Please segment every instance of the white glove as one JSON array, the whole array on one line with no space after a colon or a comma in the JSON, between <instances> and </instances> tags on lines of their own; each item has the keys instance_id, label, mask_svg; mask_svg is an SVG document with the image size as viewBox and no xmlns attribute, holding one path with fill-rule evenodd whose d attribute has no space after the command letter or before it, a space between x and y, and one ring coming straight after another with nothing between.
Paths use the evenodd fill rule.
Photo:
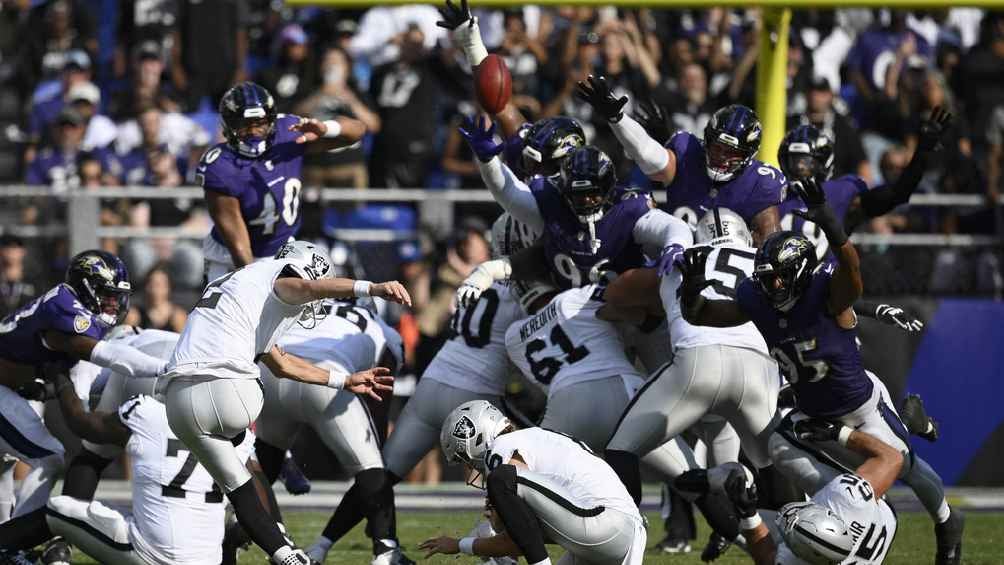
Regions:
<instances>
[{"instance_id":1,"label":"white glove","mask_svg":"<svg viewBox=\"0 0 1004 565\"><path fill-rule=\"evenodd\" d=\"M477 266L474 270L462 283L456 292L457 306L467 307L475 303L484 291L488 289L494 282L507 279L511 273L511 267L507 256L500 259L487 261Z\"/></svg>"},{"instance_id":2,"label":"white glove","mask_svg":"<svg viewBox=\"0 0 1004 565\"><path fill-rule=\"evenodd\" d=\"M896 306L885 304L880 304L876 310L876 317L880 320L895 325L908 332L918 332L922 330L924 326L923 322L917 318L907 313L901 308Z\"/></svg>"}]
</instances>

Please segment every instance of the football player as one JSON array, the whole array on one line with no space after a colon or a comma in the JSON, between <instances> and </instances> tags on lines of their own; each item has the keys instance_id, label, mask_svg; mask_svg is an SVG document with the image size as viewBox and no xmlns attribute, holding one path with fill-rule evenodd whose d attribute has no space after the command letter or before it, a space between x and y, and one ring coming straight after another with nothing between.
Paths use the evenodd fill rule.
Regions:
<instances>
[{"instance_id":1,"label":"football player","mask_svg":"<svg viewBox=\"0 0 1004 565\"><path fill-rule=\"evenodd\" d=\"M214 227L202 244L206 259L206 281L213 281L228 271L264 258L271 258L280 247L295 236L300 227L301 172L303 157L307 151L329 151L358 142L367 130L362 122L345 117L324 121L277 113L272 95L263 87L252 82L244 82L229 89L220 100L219 109L225 141L212 147L202 156L196 171L196 178L203 188L208 208Z\"/></svg>"},{"instance_id":2,"label":"football player","mask_svg":"<svg viewBox=\"0 0 1004 565\"><path fill-rule=\"evenodd\" d=\"M681 268L684 279L681 289L681 307L688 322L725 328L753 321L796 394L797 410L788 416L795 421L807 417L833 419L873 435L902 452L910 454L908 434L879 387L875 386L863 369L857 343L857 317L851 306L860 297L863 286L858 255L833 211L826 204L825 193L812 177L792 183L809 210L797 213L820 226L836 256L836 263L819 263L814 246L805 236L790 231L773 234L757 251L753 275L738 286L736 300L707 300L699 290L713 283L705 278L705 254L689 249ZM904 480L917 486L919 493L935 509L939 564L959 562L963 517L938 495L940 479L926 464L914 465L912 460L904 471ZM822 480L811 460L786 454L783 444L775 446L772 439L771 456L778 469L811 495L823 486ZM860 461L858 455L834 444L827 453L852 469Z\"/></svg>"},{"instance_id":3,"label":"football player","mask_svg":"<svg viewBox=\"0 0 1004 565\"><path fill-rule=\"evenodd\" d=\"M644 522L633 501L610 467L592 453L586 445L567 436L539 428L518 430L499 410L485 400L467 402L452 412L443 425L440 442L448 462L463 463L475 474L483 477L490 503L505 531L488 538L453 538L444 536L427 540L420 547L432 555L461 553L486 557L523 555L529 565L547 565L551 564L544 540L561 545L567 552L560 562L629 565L642 564L646 540Z\"/></svg>"},{"instance_id":4,"label":"football player","mask_svg":"<svg viewBox=\"0 0 1004 565\"><path fill-rule=\"evenodd\" d=\"M666 210L693 225L706 212L714 207L728 208L739 214L750 228L756 244L780 229L778 206L783 200L787 182L783 174L774 167L755 159L761 141L762 125L752 109L736 104L719 109L711 117L705 128L703 142L690 132L676 132L664 146L650 136L638 122L622 111L628 100L627 96L615 98L604 78L589 76L587 82L579 82L577 95L593 106L598 115L605 117L626 153L652 181L665 184L667 192Z\"/></svg>"},{"instance_id":5,"label":"football player","mask_svg":"<svg viewBox=\"0 0 1004 565\"><path fill-rule=\"evenodd\" d=\"M474 296L495 281L511 276L520 280L549 280L562 289L572 288L599 281L606 271L620 272L643 264L646 256L656 259L688 227L662 211L652 209L647 194L619 187L612 161L600 149L590 146L575 149L562 161L560 174L553 177L535 177L528 185L519 180L510 168L497 157L503 146L493 140L493 127L482 122L463 130L477 155L483 179L499 204L516 219L541 233L542 245L533 247L520 254L483 264L466 280L461 290Z\"/></svg>"},{"instance_id":6,"label":"football player","mask_svg":"<svg viewBox=\"0 0 1004 565\"><path fill-rule=\"evenodd\" d=\"M337 508L323 535L307 552L312 560L323 563L329 549L345 532L331 532L339 513L358 512L369 519L367 531L373 541L373 564L412 563L401 554L393 529L393 492L385 474L376 427L363 400L349 391L278 378L264 364L260 367L264 386L264 404L255 428L257 458L270 485L278 477L286 452L292 445L301 426L310 426L355 482ZM279 339L279 347L324 369L335 371L345 376L379 366L388 367L394 375L403 362L403 343L400 335L366 307L351 301L325 301L319 308L318 320L312 325L294 326ZM359 509L342 508L357 505Z\"/></svg>"},{"instance_id":7,"label":"football player","mask_svg":"<svg viewBox=\"0 0 1004 565\"><path fill-rule=\"evenodd\" d=\"M223 495L207 471L175 436L168 425L165 406L151 397L143 395L133 397L114 410L87 412L74 392L72 381L62 375L58 380L58 396L68 427L81 437L96 444L120 446L129 453L132 472L132 513L129 517L98 502L63 495L52 498L47 505L0 526L0 549L27 549L60 535L101 563L136 565L162 565L220 563L224 530L225 507ZM235 459L243 464L253 449L253 435L247 434L235 448Z\"/></svg>"},{"instance_id":8,"label":"football player","mask_svg":"<svg viewBox=\"0 0 1004 565\"><path fill-rule=\"evenodd\" d=\"M779 167L790 181L806 181L811 177L823 188L828 204L850 233L865 220L886 214L897 206L907 203L922 178L932 154L937 150L944 132L951 124L952 114L936 107L929 117L921 122L917 148L905 170L895 182L869 189L862 179L854 174L832 179L835 150L833 140L812 125L800 125L787 133L778 150ZM818 258L833 260L830 247L819 226L791 212L805 209L805 205L794 191L790 191L779 207L782 229L802 233L815 244Z\"/></svg>"},{"instance_id":9,"label":"football player","mask_svg":"<svg viewBox=\"0 0 1004 565\"><path fill-rule=\"evenodd\" d=\"M65 281L6 317L0 324L0 365L4 368L0 382L0 453L11 455L31 465L32 469L18 490L13 516L19 516L42 507L48 498L53 482L63 471L63 446L48 431L38 413L15 390L31 382L44 365L61 366L64 370L82 359L103 367L109 367L133 377L156 377L164 372L165 362L126 345L101 340L103 336L126 315L131 289L127 269L119 257L103 251L92 250L80 253L72 258L66 272ZM85 452L83 458L75 458L68 474L89 466Z\"/></svg>"},{"instance_id":10,"label":"football player","mask_svg":"<svg viewBox=\"0 0 1004 565\"><path fill-rule=\"evenodd\" d=\"M859 454L863 461L854 471L830 472L826 484L807 501L792 502L781 508L775 519L782 542L777 544L758 513L758 492L749 472L738 466L730 470L723 487L742 519L742 528L755 565L804 565L810 563L854 563L862 565L879 565L887 555L897 530L897 515L883 497L900 473L904 458L900 452L868 433L825 420L809 419L797 423L792 432L804 442L823 441L839 441L849 449Z\"/></svg>"},{"instance_id":11,"label":"football player","mask_svg":"<svg viewBox=\"0 0 1004 565\"><path fill-rule=\"evenodd\" d=\"M263 363L276 376L379 397L378 392L391 389L392 378L386 368L379 367L350 375L324 370L277 347L277 340L304 315L312 316L320 299L376 296L410 305L409 293L396 281L377 283L332 277L330 260L310 243L297 241L282 246L274 259L255 262L211 282L190 314L168 366L166 395L167 417L172 430L206 468L230 499L239 522L251 539L277 564L294 565L310 562L301 550L294 549L278 528L276 521L263 510L248 470L237 461L233 448L262 409L263 396L257 362Z\"/></svg>"}]
</instances>

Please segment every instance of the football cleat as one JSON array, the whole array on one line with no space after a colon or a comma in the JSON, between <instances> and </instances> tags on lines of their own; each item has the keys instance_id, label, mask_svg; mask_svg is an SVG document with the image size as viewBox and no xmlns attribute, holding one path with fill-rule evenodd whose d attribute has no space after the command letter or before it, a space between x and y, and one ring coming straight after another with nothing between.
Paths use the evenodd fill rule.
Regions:
<instances>
[{"instance_id":1,"label":"football cleat","mask_svg":"<svg viewBox=\"0 0 1004 565\"><path fill-rule=\"evenodd\" d=\"M415 562L409 558L397 547L374 556L371 565L415 565Z\"/></svg>"},{"instance_id":2,"label":"football cleat","mask_svg":"<svg viewBox=\"0 0 1004 565\"><path fill-rule=\"evenodd\" d=\"M962 539L964 528L964 515L959 511L953 508L948 519L944 522L935 526L935 532L937 540L937 549L935 565L959 565L962 561Z\"/></svg>"},{"instance_id":3,"label":"football cleat","mask_svg":"<svg viewBox=\"0 0 1004 565\"><path fill-rule=\"evenodd\" d=\"M657 543L654 549L663 553L675 554L682 553L688 553L692 551L692 548L688 540L674 537L667 535L663 540Z\"/></svg>"},{"instance_id":4,"label":"football cleat","mask_svg":"<svg viewBox=\"0 0 1004 565\"><path fill-rule=\"evenodd\" d=\"M711 533L707 544L703 550L700 557L703 562L711 562L716 560L724 554L731 545L731 542L727 541L724 537L716 533Z\"/></svg>"},{"instance_id":5,"label":"football cleat","mask_svg":"<svg viewBox=\"0 0 1004 565\"><path fill-rule=\"evenodd\" d=\"M21 551L12 551L0 550L0 565L34 565L38 562L29 556L31 554Z\"/></svg>"},{"instance_id":6,"label":"football cleat","mask_svg":"<svg viewBox=\"0 0 1004 565\"><path fill-rule=\"evenodd\" d=\"M311 484L309 480L302 471L293 457L287 457L282 466L280 473L280 477L288 493L295 495L301 495L309 493L311 489Z\"/></svg>"},{"instance_id":7,"label":"football cleat","mask_svg":"<svg viewBox=\"0 0 1004 565\"><path fill-rule=\"evenodd\" d=\"M910 394L904 399L900 413L904 424L912 435L916 435L930 442L936 442L939 436L939 426L937 422L928 416L924 407L923 402L919 395L914 394Z\"/></svg>"},{"instance_id":8,"label":"football cleat","mask_svg":"<svg viewBox=\"0 0 1004 565\"><path fill-rule=\"evenodd\" d=\"M40 561L43 565L70 565L72 558L71 550L69 545L62 537L57 537L50 541L45 547L41 554Z\"/></svg>"}]
</instances>

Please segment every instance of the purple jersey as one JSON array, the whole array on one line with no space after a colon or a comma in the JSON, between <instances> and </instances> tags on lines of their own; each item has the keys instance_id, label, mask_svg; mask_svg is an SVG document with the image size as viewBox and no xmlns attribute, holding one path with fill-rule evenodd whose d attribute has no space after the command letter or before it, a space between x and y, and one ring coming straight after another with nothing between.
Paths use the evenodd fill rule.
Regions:
<instances>
[{"instance_id":1,"label":"purple jersey","mask_svg":"<svg viewBox=\"0 0 1004 565\"><path fill-rule=\"evenodd\" d=\"M743 279L737 290L737 302L742 311L752 320L763 336L781 370L795 390L799 408L808 416L829 418L847 414L862 405L872 394L873 384L864 371L856 342L858 329L845 330L839 327L835 319L826 312L830 281L834 270L834 265L825 264L817 267L807 288L789 312L781 312L773 308L759 285L751 278Z\"/></svg>"},{"instance_id":2,"label":"purple jersey","mask_svg":"<svg viewBox=\"0 0 1004 565\"><path fill-rule=\"evenodd\" d=\"M794 191L789 191L787 197L779 207L781 230L792 231L803 234L815 245L818 259L830 262L835 260L825 236L820 228L813 222L807 222L802 218L793 214L793 210L805 211L806 207ZM846 175L826 182L822 186L824 191L827 204L834 212L837 218L843 220L846 216L855 197L868 190L866 183L860 177L853 175Z\"/></svg>"},{"instance_id":3,"label":"purple jersey","mask_svg":"<svg viewBox=\"0 0 1004 565\"><path fill-rule=\"evenodd\" d=\"M73 363L77 360L68 354L50 350L43 343L43 333L50 330L73 335L85 335L100 341L109 328L96 316L81 304L70 287L65 284L60 284L50 290L44 295L27 304L9 315L0 324L0 358L16 363L39 366L46 363L61 362Z\"/></svg>"},{"instance_id":4,"label":"purple jersey","mask_svg":"<svg viewBox=\"0 0 1004 565\"><path fill-rule=\"evenodd\" d=\"M588 228L579 221L555 187L543 177L534 177L529 185L545 223L542 238L548 264L552 271L554 282L562 289L578 287L598 281L605 270L619 273L632 268L644 266L645 258L641 246L634 240L633 233L636 222L650 210L648 193L619 186L615 189L614 202L595 225L595 234L599 247L594 250L589 237Z\"/></svg>"},{"instance_id":5,"label":"purple jersey","mask_svg":"<svg viewBox=\"0 0 1004 565\"><path fill-rule=\"evenodd\" d=\"M667 201L664 209L694 227L701 216L713 207L725 207L739 214L749 226L756 214L783 201L787 182L780 170L756 159L732 180L717 185L708 177L703 143L690 132L681 131L673 135L666 146L676 155L676 173L672 183L667 186Z\"/></svg>"},{"instance_id":6,"label":"purple jersey","mask_svg":"<svg viewBox=\"0 0 1004 565\"><path fill-rule=\"evenodd\" d=\"M290 126L299 123L300 117L280 114L275 125L274 138L268 150L258 159L249 159L241 156L225 143L218 144L204 154L197 169L196 176L205 190L237 198L240 203L241 213L249 231L252 254L257 257L273 256L281 245L297 234L300 224L299 210L301 183L300 179L305 145L294 143L300 132L289 131ZM226 244L215 226L210 235L219 243Z\"/></svg>"}]
</instances>

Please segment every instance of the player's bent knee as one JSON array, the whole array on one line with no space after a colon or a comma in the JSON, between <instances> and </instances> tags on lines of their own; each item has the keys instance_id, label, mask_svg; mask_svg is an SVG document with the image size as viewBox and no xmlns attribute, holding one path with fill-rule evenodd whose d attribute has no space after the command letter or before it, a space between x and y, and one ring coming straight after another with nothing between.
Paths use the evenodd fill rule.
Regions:
<instances>
[{"instance_id":1,"label":"player's bent knee","mask_svg":"<svg viewBox=\"0 0 1004 565\"><path fill-rule=\"evenodd\" d=\"M54 515L58 518L69 518L77 520L86 520L89 501L85 501L68 496L56 496L49 499L47 506L47 518Z\"/></svg>"}]
</instances>

